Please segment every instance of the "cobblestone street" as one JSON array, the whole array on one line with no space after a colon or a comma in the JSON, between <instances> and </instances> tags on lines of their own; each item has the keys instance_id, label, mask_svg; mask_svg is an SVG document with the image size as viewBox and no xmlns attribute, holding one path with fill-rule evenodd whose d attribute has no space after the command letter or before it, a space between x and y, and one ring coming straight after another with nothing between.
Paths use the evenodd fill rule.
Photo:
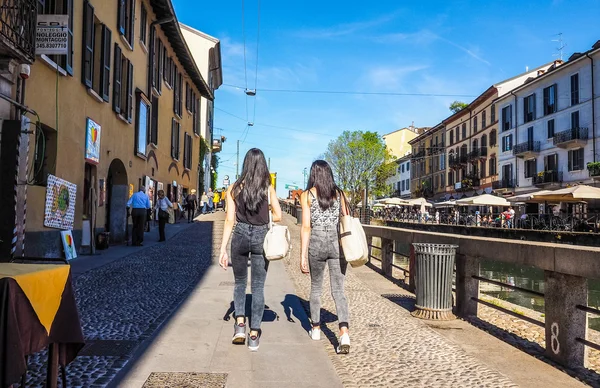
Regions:
<instances>
[{"instance_id":1,"label":"cobblestone street","mask_svg":"<svg viewBox=\"0 0 600 388\"><path fill-rule=\"evenodd\" d=\"M290 216L285 215L284 222L290 229L293 240L293 250L289 259L271 264L265 290L267 307L260 352L250 354L245 347L231 345L231 321L227 319L233 281L232 272L218 268L216 257L223 227L224 213L198 217L199 221L181 231L163 245L153 245L99 267L87 270L76 277L74 285L87 344L81 354L67 369L69 387L152 387L175 386L204 387L281 387L286 386L343 387L483 387L550 386L575 387L583 385L560 371L459 320L435 327L410 315L411 295L366 266L348 271L345 285L351 312L351 353L345 357L335 354L337 323L327 275L323 298L323 331L326 337L319 342L311 341L306 333L310 278L299 271L299 228ZM30 359L29 387L42 387L45 376L45 354ZM468 337L483 337L477 344Z\"/></svg>"},{"instance_id":2,"label":"cobblestone street","mask_svg":"<svg viewBox=\"0 0 600 388\"><path fill-rule=\"evenodd\" d=\"M196 223L162 245L154 245L106 265L86 272L75 278L74 286L83 329L87 344L80 355L67 369L69 387L102 387L108 384L133 356L137 347L153 334L204 276L211 262L212 244L212 223ZM45 381L45 369L46 355L42 353L30 358L27 387L41 387ZM96 260L93 256L85 260Z\"/></svg>"}]
</instances>

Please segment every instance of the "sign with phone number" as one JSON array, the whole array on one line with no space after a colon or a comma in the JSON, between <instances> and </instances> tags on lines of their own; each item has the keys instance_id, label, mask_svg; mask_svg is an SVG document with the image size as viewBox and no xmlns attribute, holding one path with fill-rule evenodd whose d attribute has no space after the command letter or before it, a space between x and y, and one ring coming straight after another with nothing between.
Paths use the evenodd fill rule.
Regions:
<instances>
[{"instance_id":1,"label":"sign with phone number","mask_svg":"<svg viewBox=\"0 0 600 388\"><path fill-rule=\"evenodd\" d=\"M68 29L68 15L38 15L36 34L36 55L67 55L69 34Z\"/></svg>"}]
</instances>

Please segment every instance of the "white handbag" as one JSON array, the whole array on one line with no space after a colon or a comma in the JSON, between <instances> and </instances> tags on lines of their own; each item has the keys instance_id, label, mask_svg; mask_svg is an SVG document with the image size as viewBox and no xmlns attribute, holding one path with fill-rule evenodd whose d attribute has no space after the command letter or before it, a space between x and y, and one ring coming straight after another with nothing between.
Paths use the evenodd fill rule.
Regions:
<instances>
[{"instance_id":1,"label":"white handbag","mask_svg":"<svg viewBox=\"0 0 600 388\"><path fill-rule=\"evenodd\" d=\"M340 243L346 261L353 267L358 267L365 264L368 260L368 246L365 232L359 219L351 216L347 200L345 202L348 215L340 216L339 228L340 238Z\"/></svg>"},{"instance_id":2,"label":"white handbag","mask_svg":"<svg viewBox=\"0 0 600 388\"><path fill-rule=\"evenodd\" d=\"M266 259L270 261L281 260L291 251L291 240L289 231L287 226L274 224L272 218L270 194L270 188L268 192L269 216L269 229L265 237L263 247Z\"/></svg>"}]
</instances>

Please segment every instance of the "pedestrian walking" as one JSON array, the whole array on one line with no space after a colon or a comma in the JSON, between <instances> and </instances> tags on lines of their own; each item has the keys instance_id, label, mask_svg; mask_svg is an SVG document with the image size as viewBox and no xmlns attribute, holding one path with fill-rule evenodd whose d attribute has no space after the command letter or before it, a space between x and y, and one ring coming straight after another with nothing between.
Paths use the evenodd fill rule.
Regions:
<instances>
[{"instance_id":1,"label":"pedestrian walking","mask_svg":"<svg viewBox=\"0 0 600 388\"><path fill-rule=\"evenodd\" d=\"M214 211L217 211L220 201L220 194L217 190L216 192L215 190L213 198Z\"/></svg>"},{"instance_id":2,"label":"pedestrian walking","mask_svg":"<svg viewBox=\"0 0 600 388\"><path fill-rule=\"evenodd\" d=\"M244 159L242 172L239 178L229 189L227 195L227 212L220 252L219 264L226 270L228 266L229 257L227 253L227 245L229 238L233 234L231 242L231 261L233 268L235 282L234 291L234 307L235 311L234 334L232 341L235 344L244 344L246 337L246 313L245 309L248 272L248 258L251 262L251 289L252 299L250 325L250 332L248 336L248 348L252 351L258 350L261 333L261 326L264 309L264 288L269 263L264 256L263 244L269 227L269 210L274 222L281 220L282 214L275 190L270 183L270 175L263 152L255 147L248 151ZM269 197L271 201L271 211L269 207Z\"/></svg>"},{"instance_id":3,"label":"pedestrian walking","mask_svg":"<svg viewBox=\"0 0 600 388\"><path fill-rule=\"evenodd\" d=\"M196 194L196 190L194 189L193 188L186 198L187 209L188 215L188 223L190 223L193 221L196 211L198 203L198 200Z\"/></svg>"},{"instance_id":4,"label":"pedestrian walking","mask_svg":"<svg viewBox=\"0 0 600 388\"><path fill-rule=\"evenodd\" d=\"M225 187L223 187L221 191L220 200L223 211L226 211L226 193L227 191Z\"/></svg>"},{"instance_id":5,"label":"pedestrian walking","mask_svg":"<svg viewBox=\"0 0 600 388\"><path fill-rule=\"evenodd\" d=\"M332 296L334 300L339 324L339 344L337 348L337 354L348 354L350 348L348 303L344 291L344 283L347 267L347 263L341 253L339 241L339 216L348 214L345 197L342 191L335 183L332 171L328 163L323 160L317 160L312 164L308 181L307 190L301 195L302 217L301 242L301 271L306 273L310 272L311 282L310 305L310 313L312 328L309 334L313 340L320 340L321 334L321 299L323 279L326 265L329 270Z\"/></svg>"},{"instance_id":6,"label":"pedestrian walking","mask_svg":"<svg viewBox=\"0 0 600 388\"><path fill-rule=\"evenodd\" d=\"M203 192L202 197L201 195L201 200L202 214L206 214L207 213L208 203L208 197L206 193L207 192Z\"/></svg>"},{"instance_id":7,"label":"pedestrian walking","mask_svg":"<svg viewBox=\"0 0 600 388\"><path fill-rule=\"evenodd\" d=\"M141 186L139 191L131 196L126 205L128 209L132 209L131 213L133 222L132 239L132 246L143 246L144 230L148 211L151 207L150 201L148 196L145 192L145 187Z\"/></svg>"},{"instance_id":8,"label":"pedestrian walking","mask_svg":"<svg viewBox=\"0 0 600 388\"><path fill-rule=\"evenodd\" d=\"M168 211L169 208L173 208L173 204L165 196L164 190L159 190L157 194L158 196L157 202L155 208L158 214L159 226L159 242L165 242L165 226L168 220L170 215Z\"/></svg>"},{"instance_id":9,"label":"pedestrian walking","mask_svg":"<svg viewBox=\"0 0 600 388\"><path fill-rule=\"evenodd\" d=\"M208 212L211 213L213 212L213 205L214 205L213 201L214 197L214 193L212 192L212 188L209 188L208 191L207 195L208 199Z\"/></svg>"}]
</instances>

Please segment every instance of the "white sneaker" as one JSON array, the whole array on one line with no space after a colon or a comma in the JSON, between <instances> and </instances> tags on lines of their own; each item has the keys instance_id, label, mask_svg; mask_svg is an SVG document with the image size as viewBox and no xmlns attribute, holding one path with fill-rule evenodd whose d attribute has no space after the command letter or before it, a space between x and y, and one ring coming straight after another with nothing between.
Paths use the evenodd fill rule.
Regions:
<instances>
[{"instance_id":1,"label":"white sneaker","mask_svg":"<svg viewBox=\"0 0 600 388\"><path fill-rule=\"evenodd\" d=\"M339 339L339 345L337 349L337 353L340 354L348 354L350 350L350 338L348 333L344 333Z\"/></svg>"},{"instance_id":2,"label":"white sneaker","mask_svg":"<svg viewBox=\"0 0 600 388\"><path fill-rule=\"evenodd\" d=\"M310 336L312 340L319 341L321 338L321 329L319 328L315 328L313 327L309 332L309 336Z\"/></svg>"}]
</instances>

